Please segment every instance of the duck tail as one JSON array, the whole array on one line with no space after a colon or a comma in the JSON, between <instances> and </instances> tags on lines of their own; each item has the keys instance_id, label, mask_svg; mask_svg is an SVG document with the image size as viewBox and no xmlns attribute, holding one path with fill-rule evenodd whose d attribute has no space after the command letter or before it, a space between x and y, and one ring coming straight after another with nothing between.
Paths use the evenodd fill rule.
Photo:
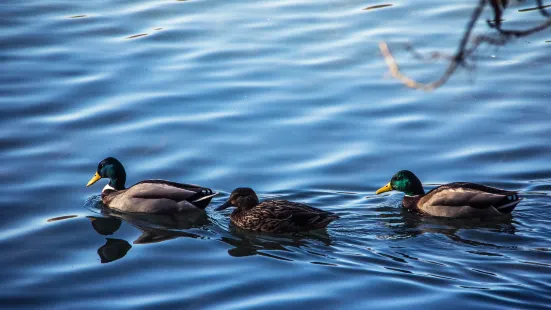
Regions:
<instances>
[{"instance_id":1,"label":"duck tail","mask_svg":"<svg viewBox=\"0 0 551 310\"><path fill-rule=\"evenodd\" d=\"M192 204L201 209L205 209L208 205L213 197L219 194L217 193L219 192L214 192L210 191L210 193L204 196L198 198L190 202L192 203Z\"/></svg>"},{"instance_id":2,"label":"duck tail","mask_svg":"<svg viewBox=\"0 0 551 310\"><path fill-rule=\"evenodd\" d=\"M209 195L205 196L204 196L198 199L192 201L192 203L194 203L199 202L204 200L209 199L219 194L217 193L219 192L215 192Z\"/></svg>"},{"instance_id":3,"label":"duck tail","mask_svg":"<svg viewBox=\"0 0 551 310\"><path fill-rule=\"evenodd\" d=\"M339 216L335 214L332 214L328 216L327 215L326 220L330 222L340 218Z\"/></svg>"},{"instance_id":4,"label":"duck tail","mask_svg":"<svg viewBox=\"0 0 551 310\"><path fill-rule=\"evenodd\" d=\"M505 214L511 213L520 202L522 199L516 194L511 195L507 196L507 200L502 204L496 207L496 208L500 213Z\"/></svg>"},{"instance_id":5,"label":"duck tail","mask_svg":"<svg viewBox=\"0 0 551 310\"><path fill-rule=\"evenodd\" d=\"M339 219L339 216L335 214L330 213L325 216L320 217L316 222L317 222L317 226L321 228L328 226L331 222L337 219Z\"/></svg>"}]
</instances>

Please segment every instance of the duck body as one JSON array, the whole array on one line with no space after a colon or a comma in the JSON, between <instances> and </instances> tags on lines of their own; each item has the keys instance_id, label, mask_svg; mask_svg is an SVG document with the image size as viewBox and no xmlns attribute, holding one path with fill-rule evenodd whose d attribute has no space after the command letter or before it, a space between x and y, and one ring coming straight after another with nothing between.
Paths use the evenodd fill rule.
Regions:
<instances>
[{"instance_id":1,"label":"duck body","mask_svg":"<svg viewBox=\"0 0 551 310\"><path fill-rule=\"evenodd\" d=\"M210 189L195 185L177 183L163 180L144 180L126 189L118 190L107 188L102 192L102 202L109 207L124 212L154 213L159 214L176 213L190 211L202 210L206 208L215 194Z\"/></svg>"},{"instance_id":2,"label":"duck body","mask_svg":"<svg viewBox=\"0 0 551 310\"><path fill-rule=\"evenodd\" d=\"M423 196L404 196L403 202L403 206L411 210L417 210L428 215L440 217L494 217L510 213L522 199L518 196L517 192L511 191L507 191L474 183L460 182L456 182L436 187Z\"/></svg>"},{"instance_id":3,"label":"duck body","mask_svg":"<svg viewBox=\"0 0 551 310\"><path fill-rule=\"evenodd\" d=\"M233 191L228 201L216 210L221 210L233 206L237 207L232 213L230 217L232 224L242 229L257 232L280 233L301 232L325 228L334 220L339 218L336 214L308 206L304 204L283 200L267 200L262 202L258 202L258 198L252 189L246 188L239 188Z\"/></svg>"},{"instance_id":4,"label":"duck body","mask_svg":"<svg viewBox=\"0 0 551 310\"><path fill-rule=\"evenodd\" d=\"M102 202L108 207L123 212L153 213L156 214L171 214L188 211L195 211L205 209L216 194L210 189L196 185L184 184L163 180L145 180L125 189L126 174L123 166L117 159L110 157L100 162L95 176L88 182L87 186L90 186L102 178L109 178L110 182L105 186L102 192Z\"/></svg>"},{"instance_id":5,"label":"duck body","mask_svg":"<svg viewBox=\"0 0 551 310\"><path fill-rule=\"evenodd\" d=\"M497 217L511 213L521 200L516 191L508 191L475 183L461 182L456 182L447 184L434 188L425 194L423 189L421 183L414 174L406 170L402 170L396 174L386 186L378 190L377 194L395 189L406 193L402 201L403 207L420 213L438 217L461 218L471 217L482 218Z\"/></svg>"},{"instance_id":6,"label":"duck body","mask_svg":"<svg viewBox=\"0 0 551 310\"><path fill-rule=\"evenodd\" d=\"M249 210L243 211L237 209L233 211L230 217L232 223L236 226L243 229L259 232L270 232L274 233L307 231L324 228L339 216L332 213L315 208L306 205L285 200L266 200Z\"/></svg>"}]
</instances>

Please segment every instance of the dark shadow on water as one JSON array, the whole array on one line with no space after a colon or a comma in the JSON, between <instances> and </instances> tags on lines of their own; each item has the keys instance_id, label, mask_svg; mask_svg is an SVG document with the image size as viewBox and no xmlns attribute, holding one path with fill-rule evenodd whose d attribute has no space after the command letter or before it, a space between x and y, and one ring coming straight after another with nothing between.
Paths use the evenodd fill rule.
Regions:
<instances>
[{"instance_id":1,"label":"dark shadow on water","mask_svg":"<svg viewBox=\"0 0 551 310\"><path fill-rule=\"evenodd\" d=\"M307 249L312 246L312 242L317 242L326 246L331 246L331 239L326 229L322 229L309 232L301 233L274 234L264 233L258 233L246 231L232 225L230 225L229 230L231 237L222 237L221 241L235 247L228 250L228 254L234 257L243 257L257 255L269 257L282 260L291 261L291 259L279 256L272 253L267 253L270 251L278 251L293 252L293 248L302 248ZM307 250L308 253L325 257L327 256Z\"/></svg>"},{"instance_id":2,"label":"dark shadow on water","mask_svg":"<svg viewBox=\"0 0 551 310\"><path fill-rule=\"evenodd\" d=\"M458 232L465 230L482 230L496 233L515 234L516 230L513 220L514 216L510 214L497 218L486 219L474 218L442 218L422 215L400 207L383 206L376 209L382 214L379 214L379 220L392 230L394 234L393 238L398 238L402 239L416 237L426 233L436 233L444 235L456 242L477 246L487 246L499 248L499 246L489 243L466 239L458 235Z\"/></svg>"},{"instance_id":3,"label":"dark shadow on water","mask_svg":"<svg viewBox=\"0 0 551 310\"><path fill-rule=\"evenodd\" d=\"M95 231L101 235L111 235L119 229L122 223L121 219L116 218L106 217L102 217L86 216L91 222L92 226Z\"/></svg>"},{"instance_id":4,"label":"dark shadow on water","mask_svg":"<svg viewBox=\"0 0 551 310\"><path fill-rule=\"evenodd\" d=\"M154 231L160 233L178 235L183 232L179 230L198 228L210 225L212 224L205 211L189 212L174 214L151 214L129 213L123 213L107 208L103 208L101 214L106 217L119 219L127 222L133 226L144 232ZM180 236L193 235L191 234L187 233Z\"/></svg>"},{"instance_id":5,"label":"dark shadow on water","mask_svg":"<svg viewBox=\"0 0 551 310\"><path fill-rule=\"evenodd\" d=\"M207 215L203 210L195 212L188 212L177 214L151 214L125 213L114 210L107 207L102 204L100 198L95 196L88 199L85 204L85 208L102 216L87 216L91 223L93 229L99 234L103 236L112 235L118 231L124 221L141 231L141 235L134 240L131 244L144 244L157 243L182 237L193 238L198 238L202 237L196 234L184 231L185 229L201 228L212 224ZM102 263L112 262L125 256L132 247L128 241L114 238L106 238L107 242L101 247L97 251Z\"/></svg>"},{"instance_id":6,"label":"dark shadow on water","mask_svg":"<svg viewBox=\"0 0 551 310\"><path fill-rule=\"evenodd\" d=\"M97 252L100 257L102 263L108 263L123 258L132 247L127 241L120 239L106 238L106 243L97 250Z\"/></svg>"}]
</instances>

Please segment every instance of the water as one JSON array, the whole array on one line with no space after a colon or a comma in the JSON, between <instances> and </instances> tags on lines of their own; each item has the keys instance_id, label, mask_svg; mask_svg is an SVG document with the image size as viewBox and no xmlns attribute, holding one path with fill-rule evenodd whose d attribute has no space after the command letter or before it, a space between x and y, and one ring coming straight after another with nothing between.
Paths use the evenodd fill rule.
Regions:
<instances>
[{"instance_id":1,"label":"water","mask_svg":"<svg viewBox=\"0 0 551 310\"><path fill-rule=\"evenodd\" d=\"M467 1L284 1L106 1L6 1L1 4L0 143L0 249L0 307L60 309L138 308L263 309L289 307L366 309L371 308L545 308L551 302L551 172L550 73L549 30L498 48L482 47L477 54L476 71L458 71L446 85L432 94L408 89L389 77L376 44L387 40L405 72L424 81L437 78L446 64L419 62L401 48L408 41L421 51L453 52L475 3ZM97 204L102 185L84 188L100 160L115 155L126 165L129 184L152 177L205 185L221 192L204 215L191 219L134 217L100 210ZM493 221L461 221L419 217L399 208L401 193L375 197L373 193L400 169L412 169L428 187L452 181L471 181L521 191L525 199L510 217ZM291 236L253 235L230 229L227 214L212 211L237 186L252 186L262 198L283 197L335 212L342 216L325 231ZM503 27L532 26L542 18L534 11L518 12L533 5L527 2L508 8ZM475 33L490 33L483 21ZM371 5L393 4L364 11Z\"/></svg>"}]
</instances>

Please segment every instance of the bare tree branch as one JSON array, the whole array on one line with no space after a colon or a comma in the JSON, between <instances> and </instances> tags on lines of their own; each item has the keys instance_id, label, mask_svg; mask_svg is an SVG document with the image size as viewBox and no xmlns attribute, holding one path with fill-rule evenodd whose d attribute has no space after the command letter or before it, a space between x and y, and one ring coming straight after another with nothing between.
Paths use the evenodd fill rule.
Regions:
<instances>
[{"instance_id":1,"label":"bare tree branch","mask_svg":"<svg viewBox=\"0 0 551 310\"><path fill-rule=\"evenodd\" d=\"M455 54L452 56L436 52L431 53L428 58L416 51L411 45L405 47L418 59L425 60L448 59L449 63L447 68L441 77L435 81L428 83L421 83L405 75L400 71L399 66L389 48L386 42L380 42L379 47L389 69L391 76L398 80L408 87L427 91L431 91L445 84L459 66L468 67L467 58L471 57L477 49L482 43L498 46L503 46L512 38L524 37L551 27L551 18L539 25L525 30L505 30L501 28L501 20L502 12L508 4L508 0L480 0L470 19ZM471 40L472 32L484 9L489 2L494 12L494 24L489 23L491 28L495 28L498 32L498 37L486 36L478 36ZM541 14L545 16L549 16L542 3L542 0L536 0Z\"/></svg>"},{"instance_id":2,"label":"bare tree branch","mask_svg":"<svg viewBox=\"0 0 551 310\"><path fill-rule=\"evenodd\" d=\"M543 1L541 0L537 0L537 2L538 8L540 12L543 16L548 18L551 17L547 11L545 10L545 6L543 5Z\"/></svg>"},{"instance_id":3,"label":"bare tree branch","mask_svg":"<svg viewBox=\"0 0 551 310\"><path fill-rule=\"evenodd\" d=\"M392 76L400 81L408 87L416 89L421 89L427 91L431 91L439 87L445 83L456 69L459 64L455 61L451 61L446 71L442 77L438 80L434 82L428 83L421 83L414 80L401 73L399 67L385 42L380 42L379 47L385 59L385 61L389 69Z\"/></svg>"}]
</instances>

